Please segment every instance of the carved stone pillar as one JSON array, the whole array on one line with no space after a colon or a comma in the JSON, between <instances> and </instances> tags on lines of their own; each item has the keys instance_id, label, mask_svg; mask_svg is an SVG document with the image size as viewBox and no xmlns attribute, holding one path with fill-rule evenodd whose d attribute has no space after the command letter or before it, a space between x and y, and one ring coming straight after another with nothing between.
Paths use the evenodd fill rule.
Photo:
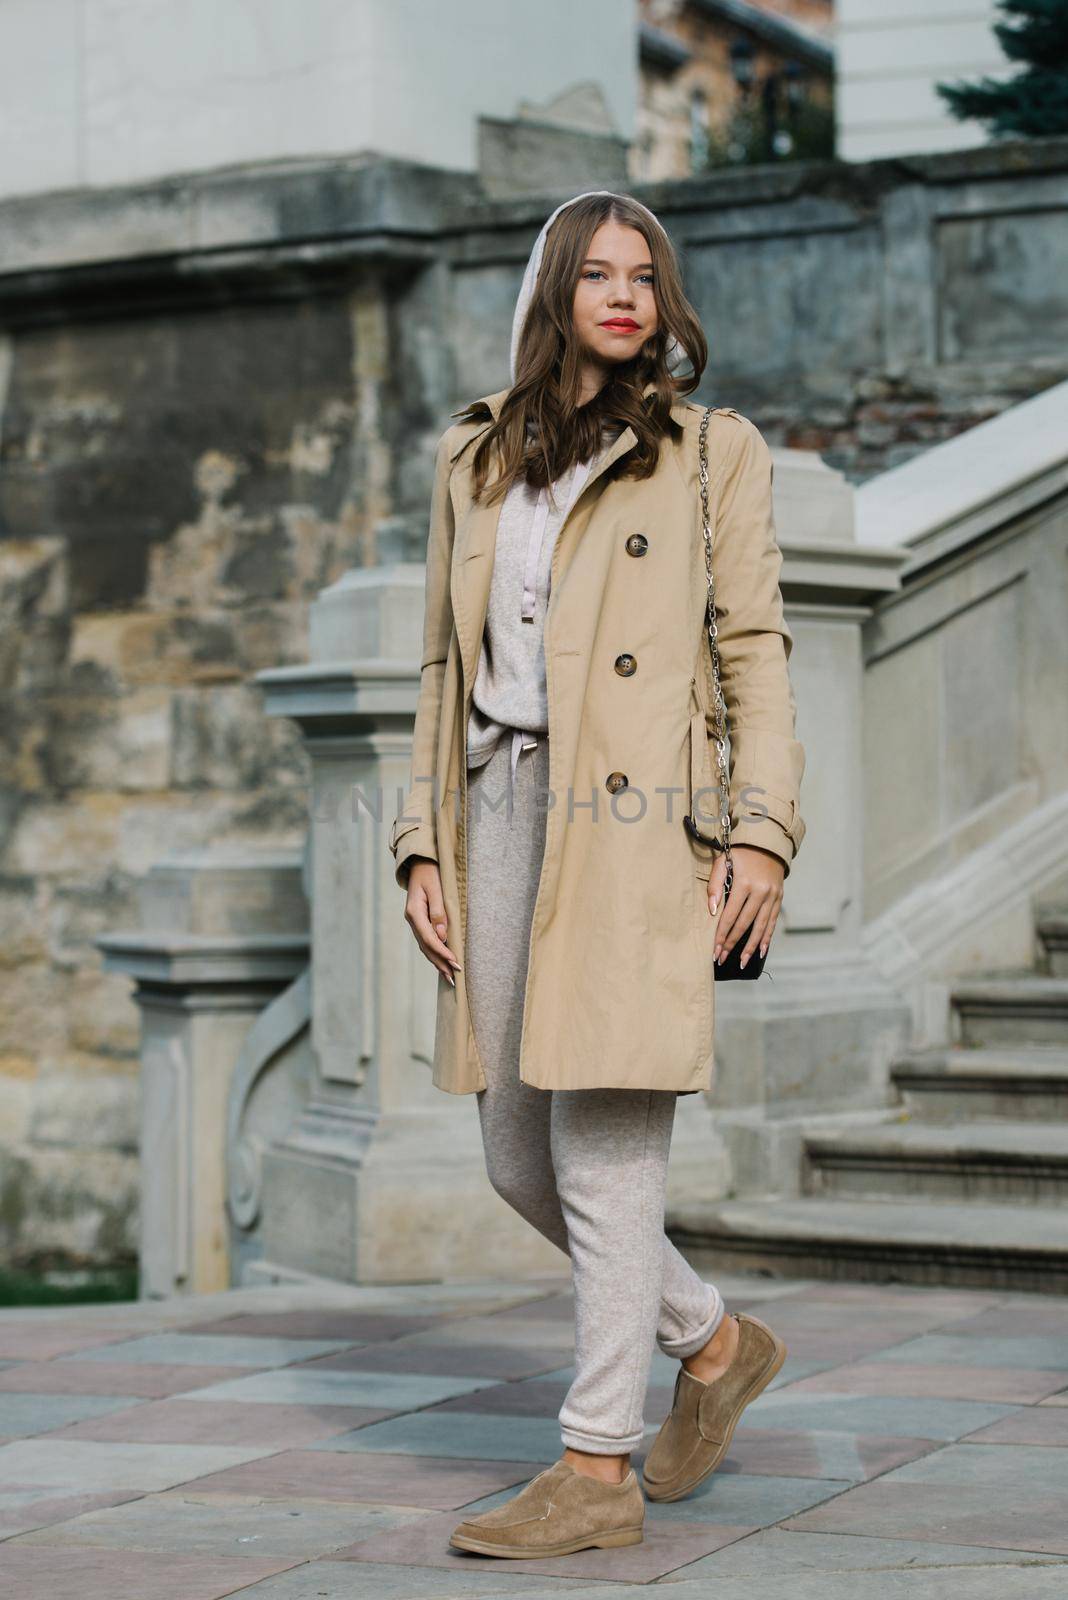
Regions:
<instances>
[{"instance_id":1,"label":"carved stone pillar","mask_svg":"<svg viewBox=\"0 0 1068 1600\"><path fill-rule=\"evenodd\" d=\"M140 1260L142 1297L203 1293L226 1288L240 1276L227 1218L227 1186L245 1204L250 1227L257 1208L249 1202L259 1182L245 1114L257 1071L237 1075L243 1087L238 1115L231 1115L235 1063L257 1064L256 1032L280 996L299 986L308 961L307 913L300 859L289 854L221 850L174 855L150 869L140 892L141 925L135 930L111 932L97 939L109 970L126 972L136 980L135 998L142 1012L141 1059L142 1075ZM228 1172L228 1129L235 1169ZM298 1014L291 1032L298 1035L303 1024ZM276 1050L290 1040L277 1036Z\"/></svg>"}]
</instances>

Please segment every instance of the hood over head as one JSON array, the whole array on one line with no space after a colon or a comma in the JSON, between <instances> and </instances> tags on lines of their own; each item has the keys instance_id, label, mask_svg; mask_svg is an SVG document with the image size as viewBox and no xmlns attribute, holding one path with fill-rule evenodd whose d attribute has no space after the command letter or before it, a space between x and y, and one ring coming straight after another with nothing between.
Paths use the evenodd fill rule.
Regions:
<instances>
[{"instance_id":1,"label":"hood over head","mask_svg":"<svg viewBox=\"0 0 1068 1600\"><path fill-rule=\"evenodd\" d=\"M602 189L575 195L558 206L546 220L536 240L529 257L514 313L511 339L510 368L511 384L516 382L516 362L520 338L543 259L547 235L553 223L563 210L583 198L595 195L612 195L616 192ZM666 359L669 372L674 372L688 361L688 353L678 339L673 336L668 343ZM653 224L667 237L666 231L653 212L629 195L629 200L645 212Z\"/></svg>"}]
</instances>

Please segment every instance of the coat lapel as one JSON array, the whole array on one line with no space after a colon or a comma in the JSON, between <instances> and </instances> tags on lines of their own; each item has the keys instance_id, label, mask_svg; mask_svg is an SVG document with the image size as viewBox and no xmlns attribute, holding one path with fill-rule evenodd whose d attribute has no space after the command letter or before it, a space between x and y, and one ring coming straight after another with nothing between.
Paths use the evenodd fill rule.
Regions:
<instances>
[{"instance_id":1,"label":"coat lapel","mask_svg":"<svg viewBox=\"0 0 1068 1600\"><path fill-rule=\"evenodd\" d=\"M453 508L455 532L450 581L450 594L466 684L471 684L475 676L488 604L498 527L504 500L491 505L475 503L472 495L471 468L475 443L492 424L489 419L452 454L453 466L449 487ZM597 481L618 459L637 444L637 435L629 425L610 446L588 477L567 519L569 524ZM509 389L482 398L495 422ZM681 399L672 406L672 414L680 424L687 405ZM559 537L567 530L566 522Z\"/></svg>"}]
</instances>

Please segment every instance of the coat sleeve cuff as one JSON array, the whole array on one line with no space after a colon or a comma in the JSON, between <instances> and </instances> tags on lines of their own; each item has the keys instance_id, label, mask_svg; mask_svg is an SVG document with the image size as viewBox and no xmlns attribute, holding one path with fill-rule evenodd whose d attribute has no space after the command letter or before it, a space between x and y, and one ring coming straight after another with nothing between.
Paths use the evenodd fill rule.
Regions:
<instances>
[{"instance_id":1,"label":"coat sleeve cuff","mask_svg":"<svg viewBox=\"0 0 1068 1600\"><path fill-rule=\"evenodd\" d=\"M788 877L796 849L790 836L782 826L770 817L743 821L737 825L731 823L731 845L747 845L759 847L776 855L783 863L785 868L784 877Z\"/></svg>"},{"instance_id":2,"label":"coat sleeve cuff","mask_svg":"<svg viewBox=\"0 0 1068 1600\"><path fill-rule=\"evenodd\" d=\"M745 807L738 816L731 816L731 844L757 846L774 854L783 862L787 878L805 831L805 825L794 804L764 792L757 804Z\"/></svg>"},{"instance_id":3,"label":"coat sleeve cuff","mask_svg":"<svg viewBox=\"0 0 1068 1600\"><path fill-rule=\"evenodd\" d=\"M407 889L411 858L415 856L438 860L437 842L433 830L428 824L414 821L399 825L395 822L391 830L389 847L395 861L395 879L399 887Z\"/></svg>"}]
</instances>

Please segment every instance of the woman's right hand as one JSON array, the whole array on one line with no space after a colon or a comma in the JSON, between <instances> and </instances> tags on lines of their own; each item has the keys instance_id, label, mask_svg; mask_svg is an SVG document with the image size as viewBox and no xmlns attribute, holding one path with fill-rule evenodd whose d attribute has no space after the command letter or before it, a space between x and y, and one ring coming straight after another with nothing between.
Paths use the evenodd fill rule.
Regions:
<instances>
[{"instance_id":1,"label":"woman's right hand","mask_svg":"<svg viewBox=\"0 0 1068 1600\"><path fill-rule=\"evenodd\" d=\"M448 924L444 906L440 875L437 862L426 857L412 856L407 881L407 896L404 915L422 952L435 968L455 987L454 970L462 970L460 962L445 942Z\"/></svg>"}]
</instances>

